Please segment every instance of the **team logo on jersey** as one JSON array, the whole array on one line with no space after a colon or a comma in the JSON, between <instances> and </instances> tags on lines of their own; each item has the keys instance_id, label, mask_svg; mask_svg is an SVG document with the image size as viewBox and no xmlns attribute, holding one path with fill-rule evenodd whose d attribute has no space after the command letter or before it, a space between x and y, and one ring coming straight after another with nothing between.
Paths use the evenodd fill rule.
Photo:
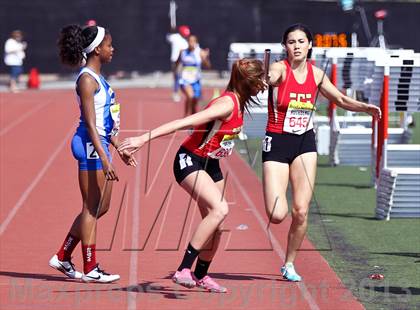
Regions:
<instances>
[{"instance_id":1,"label":"team logo on jersey","mask_svg":"<svg viewBox=\"0 0 420 310\"><path fill-rule=\"evenodd\" d=\"M296 93L294 93L290 92L290 103L295 102L303 103L304 102L312 104L311 98L312 100L312 94Z\"/></svg>"}]
</instances>

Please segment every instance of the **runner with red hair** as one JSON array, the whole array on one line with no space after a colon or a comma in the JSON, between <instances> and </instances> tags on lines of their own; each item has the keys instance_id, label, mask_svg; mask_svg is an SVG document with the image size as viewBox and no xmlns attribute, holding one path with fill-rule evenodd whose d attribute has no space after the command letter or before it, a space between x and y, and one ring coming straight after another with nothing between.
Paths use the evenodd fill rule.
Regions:
<instances>
[{"instance_id":1,"label":"runner with red hair","mask_svg":"<svg viewBox=\"0 0 420 310\"><path fill-rule=\"evenodd\" d=\"M230 80L225 92L219 97L211 101L204 110L181 119L175 120L160 126L141 136L128 138L120 146L119 151L128 151L132 154L153 139L170 134L176 131L194 126L194 132L182 144L176 155L173 166L175 178L180 186L197 201L202 218L191 239L182 261L172 279L176 283L189 288L197 286L212 292L224 293L228 290L214 281L207 273L211 262L217 250L221 235L221 226L228 213L228 204L223 195L223 190L225 185L223 175L219 165L219 159L229 156L232 152L234 145L234 140L240 132L243 124L243 115L248 105L254 102L253 98L257 93L265 88L263 64L259 60L249 59L242 59L234 63L231 74ZM195 272L191 273L191 267L198 256Z\"/></svg>"}]
</instances>

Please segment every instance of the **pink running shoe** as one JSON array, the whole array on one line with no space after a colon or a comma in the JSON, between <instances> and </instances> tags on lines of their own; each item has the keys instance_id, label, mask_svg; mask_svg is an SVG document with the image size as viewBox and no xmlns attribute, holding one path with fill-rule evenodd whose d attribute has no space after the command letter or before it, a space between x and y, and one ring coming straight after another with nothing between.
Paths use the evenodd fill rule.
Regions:
<instances>
[{"instance_id":1,"label":"pink running shoe","mask_svg":"<svg viewBox=\"0 0 420 310\"><path fill-rule=\"evenodd\" d=\"M213 293L227 293L227 288L220 285L216 282L208 275L205 276L205 277L200 280L196 280L197 286L206 290Z\"/></svg>"},{"instance_id":2,"label":"pink running shoe","mask_svg":"<svg viewBox=\"0 0 420 310\"><path fill-rule=\"evenodd\" d=\"M196 282L192 277L191 270L187 268L185 268L180 271L176 271L172 278L173 282L188 288L192 288L196 286Z\"/></svg>"}]
</instances>

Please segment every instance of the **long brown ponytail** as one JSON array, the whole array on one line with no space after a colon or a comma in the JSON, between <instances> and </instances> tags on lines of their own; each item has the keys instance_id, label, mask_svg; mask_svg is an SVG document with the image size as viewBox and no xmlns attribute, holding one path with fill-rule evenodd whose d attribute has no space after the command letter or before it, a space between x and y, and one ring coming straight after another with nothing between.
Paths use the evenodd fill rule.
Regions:
<instances>
[{"instance_id":1,"label":"long brown ponytail","mask_svg":"<svg viewBox=\"0 0 420 310\"><path fill-rule=\"evenodd\" d=\"M264 84L262 80L264 73L263 64L260 60L245 58L235 61L233 64L229 83L226 89L228 91L235 91L239 94L239 98L241 111L248 110L249 105L254 104L258 105L258 103L252 96L253 89L257 88L262 89L264 88Z\"/></svg>"}]
</instances>

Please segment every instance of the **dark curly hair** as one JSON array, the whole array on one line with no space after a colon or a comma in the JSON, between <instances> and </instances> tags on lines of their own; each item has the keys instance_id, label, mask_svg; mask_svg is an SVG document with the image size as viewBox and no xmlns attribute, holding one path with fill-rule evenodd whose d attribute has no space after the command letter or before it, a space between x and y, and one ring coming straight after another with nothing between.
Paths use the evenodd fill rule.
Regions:
<instances>
[{"instance_id":1,"label":"dark curly hair","mask_svg":"<svg viewBox=\"0 0 420 310\"><path fill-rule=\"evenodd\" d=\"M99 29L95 26L83 27L74 24L66 26L61 29L59 38L57 43L59 50L59 54L61 62L72 67L76 67L81 65L83 60L83 49L87 47L95 38Z\"/></svg>"}]
</instances>

